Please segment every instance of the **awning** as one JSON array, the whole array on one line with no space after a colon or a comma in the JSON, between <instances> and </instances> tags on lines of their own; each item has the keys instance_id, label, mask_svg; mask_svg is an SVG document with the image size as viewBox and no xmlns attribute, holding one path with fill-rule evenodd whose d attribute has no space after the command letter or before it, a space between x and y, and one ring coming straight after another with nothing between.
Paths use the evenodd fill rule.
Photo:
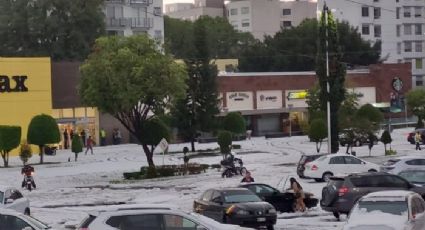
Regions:
<instances>
[{"instance_id":1,"label":"awning","mask_svg":"<svg viewBox=\"0 0 425 230\"><path fill-rule=\"evenodd\" d=\"M239 112L243 115L254 115L273 114L279 114L293 112L306 112L307 110L307 108L290 108L292 109L286 108L280 108L278 109L266 109L248 110L233 111L219 112L221 113L217 116L225 116L230 112Z\"/></svg>"}]
</instances>

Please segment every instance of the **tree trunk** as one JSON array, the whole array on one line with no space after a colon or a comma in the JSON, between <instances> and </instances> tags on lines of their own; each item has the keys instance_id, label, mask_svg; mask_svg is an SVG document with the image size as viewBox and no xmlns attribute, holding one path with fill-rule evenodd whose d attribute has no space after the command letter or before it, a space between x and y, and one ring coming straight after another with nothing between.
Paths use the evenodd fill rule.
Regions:
<instances>
[{"instance_id":1,"label":"tree trunk","mask_svg":"<svg viewBox=\"0 0 425 230\"><path fill-rule=\"evenodd\" d=\"M2 156L4 162L4 166L5 168L8 167L8 160L9 156L8 158L8 152L1 152L1 156Z\"/></svg>"},{"instance_id":2,"label":"tree trunk","mask_svg":"<svg viewBox=\"0 0 425 230\"><path fill-rule=\"evenodd\" d=\"M386 155L387 149L386 148L386 144L384 144L384 149Z\"/></svg>"},{"instance_id":3,"label":"tree trunk","mask_svg":"<svg viewBox=\"0 0 425 230\"><path fill-rule=\"evenodd\" d=\"M191 152L195 152L195 140L193 137L191 140Z\"/></svg>"},{"instance_id":4,"label":"tree trunk","mask_svg":"<svg viewBox=\"0 0 425 230\"><path fill-rule=\"evenodd\" d=\"M43 145L39 145L39 149L40 153L39 152L40 160L40 164L43 164L44 162L44 156Z\"/></svg>"},{"instance_id":5,"label":"tree trunk","mask_svg":"<svg viewBox=\"0 0 425 230\"><path fill-rule=\"evenodd\" d=\"M144 144L142 144L143 149L145 153L149 167L151 167L155 168L155 165L153 161L153 152L149 149L148 145Z\"/></svg>"},{"instance_id":6,"label":"tree trunk","mask_svg":"<svg viewBox=\"0 0 425 230\"><path fill-rule=\"evenodd\" d=\"M75 161L77 161L78 155L78 153L75 153Z\"/></svg>"}]
</instances>

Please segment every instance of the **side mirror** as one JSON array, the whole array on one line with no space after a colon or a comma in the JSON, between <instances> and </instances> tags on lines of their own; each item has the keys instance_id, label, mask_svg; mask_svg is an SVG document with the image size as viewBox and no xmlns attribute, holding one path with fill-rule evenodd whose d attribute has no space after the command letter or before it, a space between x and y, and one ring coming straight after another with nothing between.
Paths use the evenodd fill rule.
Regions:
<instances>
[{"instance_id":1,"label":"side mirror","mask_svg":"<svg viewBox=\"0 0 425 230\"><path fill-rule=\"evenodd\" d=\"M5 204L10 204L14 202L14 200L9 198L7 199L6 200Z\"/></svg>"}]
</instances>

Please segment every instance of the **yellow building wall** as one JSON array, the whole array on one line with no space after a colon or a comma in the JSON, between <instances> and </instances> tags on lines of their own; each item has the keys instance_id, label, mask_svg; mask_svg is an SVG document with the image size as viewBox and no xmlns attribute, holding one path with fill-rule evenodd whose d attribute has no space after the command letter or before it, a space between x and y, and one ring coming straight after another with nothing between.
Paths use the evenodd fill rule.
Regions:
<instances>
[{"instance_id":1,"label":"yellow building wall","mask_svg":"<svg viewBox=\"0 0 425 230\"><path fill-rule=\"evenodd\" d=\"M8 76L10 80L10 87L14 88L16 84L12 77L15 76L27 76L27 80L25 81L25 85L29 90L26 92L0 92L0 125L11 125L20 126L22 129L22 135L21 139L26 139L27 131L29 123L34 116L42 113L52 115L52 103L51 80L51 63L50 58L0 58L0 76ZM19 152L15 149L11 155L15 155ZM33 147L33 151L37 151L37 149ZM2 83L0 79L0 88Z\"/></svg>"}]
</instances>

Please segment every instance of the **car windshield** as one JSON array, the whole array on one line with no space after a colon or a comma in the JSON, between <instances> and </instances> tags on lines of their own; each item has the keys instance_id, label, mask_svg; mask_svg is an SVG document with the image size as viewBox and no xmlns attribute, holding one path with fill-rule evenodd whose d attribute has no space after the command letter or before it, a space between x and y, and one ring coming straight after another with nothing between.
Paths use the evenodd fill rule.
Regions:
<instances>
[{"instance_id":1,"label":"car windshield","mask_svg":"<svg viewBox=\"0 0 425 230\"><path fill-rule=\"evenodd\" d=\"M23 215L24 216L20 216L24 219L29 223L30 223L36 226L37 228L42 229L49 229L50 227L46 224L34 218L29 216Z\"/></svg>"},{"instance_id":2,"label":"car windshield","mask_svg":"<svg viewBox=\"0 0 425 230\"><path fill-rule=\"evenodd\" d=\"M399 161L401 160L398 159L391 159L389 160L382 165L386 166L390 166L395 164Z\"/></svg>"},{"instance_id":3,"label":"car windshield","mask_svg":"<svg viewBox=\"0 0 425 230\"><path fill-rule=\"evenodd\" d=\"M401 172L399 175L407 180L412 183L423 184L425 184L425 171L408 171L404 172Z\"/></svg>"},{"instance_id":4,"label":"car windshield","mask_svg":"<svg viewBox=\"0 0 425 230\"><path fill-rule=\"evenodd\" d=\"M228 191L224 192L224 199L225 203L238 203L253 202L257 202L262 201L259 197L250 191L248 190L241 190L237 191Z\"/></svg>"},{"instance_id":5,"label":"car windshield","mask_svg":"<svg viewBox=\"0 0 425 230\"><path fill-rule=\"evenodd\" d=\"M357 213L364 214L372 212L377 211L388 214L397 215L402 216L407 215L408 211L407 201L391 201L387 200L385 201L360 201L356 210L358 210L352 213Z\"/></svg>"}]
</instances>

